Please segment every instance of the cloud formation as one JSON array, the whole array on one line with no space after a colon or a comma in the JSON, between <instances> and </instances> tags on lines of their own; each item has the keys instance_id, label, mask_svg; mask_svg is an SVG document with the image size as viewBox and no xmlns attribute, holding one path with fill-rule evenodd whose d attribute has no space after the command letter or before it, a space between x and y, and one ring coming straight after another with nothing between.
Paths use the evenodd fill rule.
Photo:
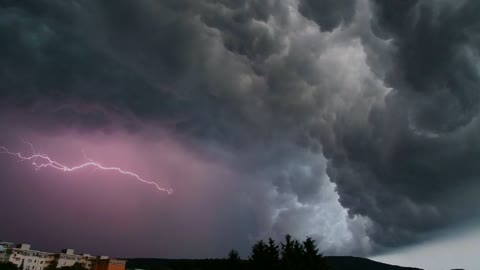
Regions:
<instances>
[{"instance_id":1,"label":"cloud formation","mask_svg":"<svg viewBox=\"0 0 480 270\"><path fill-rule=\"evenodd\" d=\"M476 205L475 195L463 192L477 186L478 130L479 37L478 4L474 1L366 1L297 0L279 1L250 0L240 3L236 1L143 0L137 1L37 1L0 1L0 95L3 112L21 117L23 125L39 133L74 131L81 134L99 130L112 135L126 133L155 140L156 133L148 126L174 133L206 155L227 162L239 192L230 199L246 211L241 215L248 227L237 238L278 237L288 232L300 237L313 234L331 254L364 254L416 242L424 238L430 231L452 225L479 212L454 198L465 193L465 201Z\"/></svg>"}]
</instances>

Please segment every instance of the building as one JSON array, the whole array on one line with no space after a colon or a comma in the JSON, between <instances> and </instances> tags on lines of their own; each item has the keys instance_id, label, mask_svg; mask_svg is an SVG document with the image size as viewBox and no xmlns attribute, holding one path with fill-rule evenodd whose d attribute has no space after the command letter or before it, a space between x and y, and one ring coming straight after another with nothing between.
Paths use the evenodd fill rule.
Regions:
<instances>
[{"instance_id":1,"label":"building","mask_svg":"<svg viewBox=\"0 0 480 270\"><path fill-rule=\"evenodd\" d=\"M52 263L56 264L57 268L72 266L76 263L82 264L85 268L90 269L92 268L97 257L87 254L74 254L74 250L72 249L65 249L58 253L53 255L53 261Z\"/></svg>"},{"instance_id":2,"label":"building","mask_svg":"<svg viewBox=\"0 0 480 270\"><path fill-rule=\"evenodd\" d=\"M57 268L68 267L78 263L90 270L125 270L126 260L110 259L105 256L94 256L87 254L75 254L73 249L65 249L58 253L52 253L39 251L30 249L30 245L26 244L20 244L15 247L13 243L5 242L0 242L0 262L10 262L25 270L43 270L48 266L53 265Z\"/></svg>"},{"instance_id":3,"label":"building","mask_svg":"<svg viewBox=\"0 0 480 270\"><path fill-rule=\"evenodd\" d=\"M125 260L111 259L102 256L102 257L97 258L93 267L92 270L125 270L125 266L126 262Z\"/></svg>"},{"instance_id":4,"label":"building","mask_svg":"<svg viewBox=\"0 0 480 270\"><path fill-rule=\"evenodd\" d=\"M9 247L5 248L3 259L3 262L10 262L14 264L18 267L22 267L26 270L42 270L49 265L53 258L51 253L33 250L30 249L30 245L26 244L20 244L12 248L13 244Z\"/></svg>"},{"instance_id":5,"label":"building","mask_svg":"<svg viewBox=\"0 0 480 270\"><path fill-rule=\"evenodd\" d=\"M81 254L81 256L80 263L85 266L85 268L89 269L93 269L95 261L96 261L97 257L89 254ZM124 270L126 269L121 269Z\"/></svg>"}]
</instances>

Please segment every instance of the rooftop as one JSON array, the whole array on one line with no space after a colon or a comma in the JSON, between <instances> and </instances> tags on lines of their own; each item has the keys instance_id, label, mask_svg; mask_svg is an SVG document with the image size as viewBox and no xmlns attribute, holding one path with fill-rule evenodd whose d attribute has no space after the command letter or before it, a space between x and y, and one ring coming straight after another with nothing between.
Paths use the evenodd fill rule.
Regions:
<instances>
[{"instance_id":1,"label":"rooftop","mask_svg":"<svg viewBox=\"0 0 480 270\"><path fill-rule=\"evenodd\" d=\"M54 253L35 250L30 249L30 244L20 244L14 245L13 243L0 241L0 253L5 251L8 253L13 252L31 256L33 255L52 256L64 258L78 258L106 260L112 260L112 262L120 263L124 263L127 261L116 259L110 258L107 256L98 256L87 254L75 254L73 249L64 249L59 253Z\"/></svg>"}]
</instances>

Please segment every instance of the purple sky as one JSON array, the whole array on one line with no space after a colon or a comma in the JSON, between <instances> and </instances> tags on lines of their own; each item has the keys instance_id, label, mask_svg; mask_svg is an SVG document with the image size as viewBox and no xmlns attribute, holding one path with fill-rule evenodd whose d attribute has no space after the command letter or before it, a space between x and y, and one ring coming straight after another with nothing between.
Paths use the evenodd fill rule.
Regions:
<instances>
[{"instance_id":1,"label":"purple sky","mask_svg":"<svg viewBox=\"0 0 480 270\"><path fill-rule=\"evenodd\" d=\"M82 150L91 158L107 166L117 166L137 173L146 178L154 180L161 186L179 190L171 195L160 192L152 186L139 182L135 178L112 172L89 168L72 172L63 172L50 168L36 169L31 163L5 154L1 155L2 175L1 203L12 207L6 208L1 218L10 222L1 222L2 235L7 236L9 241L31 243L34 247L54 251L64 247L72 247L79 251L120 256L159 256L174 257L178 256L193 257L215 256L225 251L219 240L219 233L224 240L240 243L245 240L235 238L235 234L244 234L247 228L233 225L242 223L236 203L228 194L242 191L235 188L228 165L218 161L210 160L188 145L182 145L172 134L155 141L119 134L114 137L103 134L90 135L84 134L62 134L54 136L44 136L22 133L24 137L35 144L35 150L71 166L86 162L82 154ZM8 146L27 155L31 151L28 145L18 142ZM228 223L218 219L229 215Z\"/></svg>"}]
</instances>

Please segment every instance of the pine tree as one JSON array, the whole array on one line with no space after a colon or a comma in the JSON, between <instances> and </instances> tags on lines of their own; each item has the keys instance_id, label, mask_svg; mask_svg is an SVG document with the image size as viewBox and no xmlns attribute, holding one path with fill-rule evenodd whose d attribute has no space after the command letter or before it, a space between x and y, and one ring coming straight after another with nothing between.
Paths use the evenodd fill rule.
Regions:
<instances>
[{"instance_id":1,"label":"pine tree","mask_svg":"<svg viewBox=\"0 0 480 270\"><path fill-rule=\"evenodd\" d=\"M328 265L322 253L319 253L319 250L316 245L315 240L314 240L310 237L308 237L303 243L303 248L304 252L303 261L305 264L306 269L312 269L321 270L328 269Z\"/></svg>"},{"instance_id":2,"label":"pine tree","mask_svg":"<svg viewBox=\"0 0 480 270\"><path fill-rule=\"evenodd\" d=\"M268 267L267 252L267 246L262 239L261 241L256 242L252 248L252 253L250 257L250 260L255 270L256 269L265 269Z\"/></svg>"},{"instance_id":3,"label":"pine tree","mask_svg":"<svg viewBox=\"0 0 480 270\"><path fill-rule=\"evenodd\" d=\"M0 262L0 269L3 270L18 270L18 269L17 265L10 262Z\"/></svg>"},{"instance_id":4,"label":"pine tree","mask_svg":"<svg viewBox=\"0 0 480 270\"><path fill-rule=\"evenodd\" d=\"M285 243L281 243L281 257L282 257L281 261L282 269L287 270L294 269L298 269L298 254L296 254L298 251L298 245L298 241L292 240L292 236L287 234L285 237Z\"/></svg>"},{"instance_id":5,"label":"pine tree","mask_svg":"<svg viewBox=\"0 0 480 270\"><path fill-rule=\"evenodd\" d=\"M236 250L232 249L228 254L227 261L226 259L226 264L228 267L228 269L236 270L241 269L241 266L242 262L239 254Z\"/></svg>"},{"instance_id":6,"label":"pine tree","mask_svg":"<svg viewBox=\"0 0 480 270\"><path fill-rule=\"evenodd\" d=\"M269 238L268 242L267 251L269 260L272 267L277 268L279 263L280 251L279 247L272 238Z\"/></svg>"},{"instance_id":7,"label":"pine tree","mask_svg":"<svg viewBox=\"0 0 480 270\"><path fill-rule=\"evenodd\" d=\"M228 254L228 256L227 260L231 262L237 262L241 260L239 254L236 250L232 249Z\"/></svg>"}]
</instances>

